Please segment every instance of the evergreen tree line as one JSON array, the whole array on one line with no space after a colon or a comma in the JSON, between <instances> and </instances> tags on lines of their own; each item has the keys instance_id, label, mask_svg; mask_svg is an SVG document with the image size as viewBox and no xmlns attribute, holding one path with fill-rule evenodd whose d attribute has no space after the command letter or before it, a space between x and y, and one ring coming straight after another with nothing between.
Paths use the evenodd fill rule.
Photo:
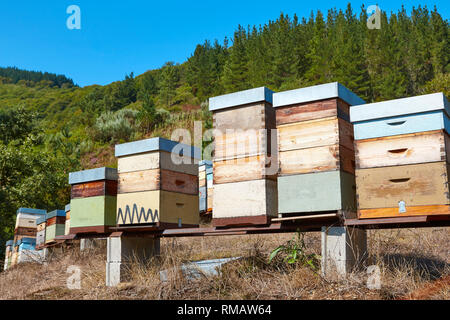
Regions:
<instances>
[{"instance_id":1,"label":"evergreen tree line","mask_svg":"<svg viewBox=\"0 0 450 320\"><path fill-rule=\"evenodd\" d=\"M369 29L367 25L368 14L363 6L359 15L354 13L349 3L345 11L330 9L326 16L320 11L306 19L281 14L278 19L262 26L244 27L240 26L236 29L230 48L226 38L222 45L216 41L212 45L208 40L196 47L195 51L185 64L180 66L181 80L185 79L193 95L202 101L211 96L262 86L267 86L276 91L286 90L330 82L339 81L368 102L418 95L428 90L448 88L449 56L449 26L435 8L431 11L424 7L413 8L409 17L403 6L398 12L388 15L381 11L381 29Z\"/></svg>"},{"instance_id":2,"label":"evergreen tree line","mask_svg":"<svg viewBox=\"0 0 450 320\"><path fill-rule=\"evenodd\" d=\"M36 71L32 71L22 70L15 67L8 67L4 68L0 67L0 83L11 83L15 84L18 83L23 84L29 86L34 86L39 83L46 86L51 86L64 87L69 88L74 86L73 80L68 78L63 75L57 75L52 73Z\"/></svg>"}]
</instances>

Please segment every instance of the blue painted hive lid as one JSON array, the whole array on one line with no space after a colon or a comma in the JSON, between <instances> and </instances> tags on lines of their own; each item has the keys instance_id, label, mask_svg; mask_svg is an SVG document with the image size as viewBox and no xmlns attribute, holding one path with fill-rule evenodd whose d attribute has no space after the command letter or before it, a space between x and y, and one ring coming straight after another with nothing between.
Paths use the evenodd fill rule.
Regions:
<instances>
[{"instance_id":1,"label":"blue painted hive lid","mask_svg":"<svg viewBox=\"0 0 450 320\"><path fill-rule=\"evenodd\" d=\"M14 242L13 240L9 240L6 242L6 246L13 246Z\"/></svg>"},{"instance_id":2,"label":"blue painted hive lid","mask_svg":"<svg viewBox=\"0 0 450 320\"><path fill-rule=\"evenodd\" d=\"M272 104L273 100L272 99L274 92L266 87L260 87L251 89L232 93L214 97L209 98L209 111L215 111L227 108L235 107L253 103L263 102L264 101Z\"/></svg>"},{"instance_id":3,"label":"blue painted hive lid","mask_svg":"<svg viewBox=\"0 0 450 320\"><path fill-rule=\"evenodd\" d=\"M201 166L211 167L213 164L211 160L201 160L198 165Z\"/></svg>"},{"instance_id":4,"label":"blue painted hive lid","mask_svg":"<svg viewBox=\"0 0 450 320\"><path fill-rule=\"evenodd\" d=\"M163 151L177 154L196 159L201 159L201 151L199 148L159 137L147 139L121 144L115 146L115 156L118 157L127 156L142 153L157 151Z\"/></svg>"},{"instance_id":5,"label":"blue painted hive lid","mask_svg":"<svg viewBox=\"0 0 450 320\"><path fill-rule=\"evenodd\" d=\"M38 225L46 222L46 216L43 216L39 217L36 221L36 225Z\"/></svg>"},{"instance_id":6,"label":"blue painted hive lid","mask_svg":"<svg viewBox=\"0 0 450 320\"><path fill-rule=\"evenodd\" d=\"M55 210L50 212L49 212L46 217L47 220L54 217L64 217L66 216L66 212L63 210Z\"/></svg>"},{"instance_id":7,"label":"blue painted hive lid","mask_svg":"<svg viewBox=\"0 0 450 320\"><path fill-rule=\"evenodd\" d=\"M65 208L65 209L66 214L69 210L70 211L70 203L66 205Z\"/></svg>"},{"instance_id":8,"label":"blue painted hive lid","mask_svg":"<svg viewBox=\"0 0 450 320\"><path fill-rule=\"evenodd\" d=\"M47 212L48 211L40 209L26 208L20 208L17 210L17 214L21 213L35 215L41 215L45 216Z\"/></svg>"},{"instance_id":9,"label":"blue painted hive lid","mask_svg":"<svg viewBox=\"0 0 450 320\"><path fill-rule=\"evenodd\" d=\"M113 168L105 167L100 168L92 169L69 173L69 184L73 185L74 184L84 183L89 182L103 180L118 180L117 169Z\"/></svg>"},{"instance_id":10,"label":"blue painted hive lid","mask_svg":"<svg viewBox=\"0 0 450 320\"><path fill-rule=\"evenodd\" d=\"M291 105L304 103L328 99L339 98L350 105L358 105L365 104L365 101L341 84L337 82L324 84L291 90L275 93L273 96L273 107L282 107Z\"/></svg>"},{"instance_id":11,"label":"blue painted hive lid","mask_svg":"<svg viewBox=\"0 0 450 320\"><path fill-rule=\"evenodd\" d=\"M27 244L34 245L36 243L36 239L34 238L24 237L26 238L23 238L19 240L18 239L17 245L19 246L23 244Z\"/></svg>"},{"instance_id":12,"label":"blue painted hive lid","mask_svg":"<svg viewBox=\"0 0 450 320\"><path fill-rule=\"evenodd\" d=\"M207 168L206 170L206 174L209 175L209 174L213 174L213 168L211 167L212 168Z\"/></svg>"},{"instance_id":13,"label":"blue painted hive lid","mask_svg":"<svg viewBox=\"0 0 450 320\"><path fill-rule=\"evenodd\" d=\"M385 101L356 106L350 108L350 119L352 123L370 120L415 114L442 110L448 115L450 115L450 108L446 96L442 93L436 93L411 97Z\"/></svg>"}]
</instances>

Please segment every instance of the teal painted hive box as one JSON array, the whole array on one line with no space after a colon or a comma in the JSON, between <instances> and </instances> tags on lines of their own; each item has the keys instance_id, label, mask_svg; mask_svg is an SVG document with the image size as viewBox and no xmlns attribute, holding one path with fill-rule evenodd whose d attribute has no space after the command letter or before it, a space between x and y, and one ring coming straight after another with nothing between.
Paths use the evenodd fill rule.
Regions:
<instances>
[{"instance_id":1,"label":"teal painted hive box","mask_svg":"<svg viewBox=\"0 0 450 320\"><path fill-rule=\"evenodd\" d=\"M450 118L449 120L450 108L447 99L443 93L430 94L363 105L351 107L350 112L351 121L354 127L355 140L367 139L429 131L440 130L444 130L450 133Z\"/></svg>"},{"instance_id":2,"label":"teal painted hive box","mask_svg":"<svg viewBox=\"0 0 450 320\"><path fill-rule=\"evenodd\" d=\"M60 236L64 235L65 231L65 214L66 214L64 210L55 210L53 211L48 213L46 217L46 222L45 243L49 243L54 241L56 236Z\"/></svg>"},{"instance_id":3,"label":"teal painted hive box","mask_svg":"<svg viewBox=\"0 0 450 320\"><path fill-rule=\"evenodd\" d=\"M70 209L70 234L93 233L104 233L108 231L110 226L116 226L117 189L118 177L116 169L103 167L94 169L70 173L69 178L69 183L72 187Z\"/></svg>"}]
</instances>

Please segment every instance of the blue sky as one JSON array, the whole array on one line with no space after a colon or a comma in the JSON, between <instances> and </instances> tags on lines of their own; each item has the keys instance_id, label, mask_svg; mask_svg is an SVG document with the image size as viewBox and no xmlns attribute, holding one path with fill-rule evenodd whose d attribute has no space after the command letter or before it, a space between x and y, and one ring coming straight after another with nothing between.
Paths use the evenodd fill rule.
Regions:
<instances>
[{"instance_id":1,"label":"blue sky","mask_svg":"<svg viewBox=\"0 0 450 320\"><path fill-rule=\"evenodd\" d=\"M235 0L219 1L212 0L206 1L151 1L57 0L37 1L0 1L0 66L16 66L24 69L45 71L66 75L71 78L79 85L104 84L123 79L126 74L132 71L137 75L151 69L158 68L167 61L183 62L191 55L198 43L202 43L205 39L222 41L225 36L231 37L238 24L246 26L263 24L278 17L281 11L291 16L295 13L300 17L309 17L310 13L319 9L325 12L332 7L344 9L349 1L327 1L323 0L307 1L268 1L264 0L252 1ZM393 1L350 1L355 11L359 13L362 3L366 6L377 4L386 12L397 11L404 2L408 13L413 6L427 5L430 10L435 4L440 12L447 20L450 6L450 0L432 1ZM66 26L66 21L70 15L65 12L69 5L78 5L81 10L81 30L69 30Z\"/></svg>"}]
</instances>

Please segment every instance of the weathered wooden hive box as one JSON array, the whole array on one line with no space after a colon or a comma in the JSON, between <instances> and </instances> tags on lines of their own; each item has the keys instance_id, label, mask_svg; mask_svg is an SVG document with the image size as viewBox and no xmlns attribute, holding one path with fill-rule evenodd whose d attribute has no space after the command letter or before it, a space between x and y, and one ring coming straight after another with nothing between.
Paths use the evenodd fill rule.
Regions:
<instances>
[{"instance_id":1,"label":"weathered wooden hive box","mask_svg":"<svg viewBox=\"0 0 450 320\"><path fill-rule=\"evenodd\" d=\"M29 208L19 208L17 211L15 230L15 237L14 239L16 242L25 237L30 237L35 238L37 231L37 226L36 221L38 218L46 215L46 210L35 209Z\"/></svg>"},{"instance_id":2,"label":"weathered wooden hive box","mask_svg":"<svg viewBox=\"0 0 450 320\"><path fill-rule=\"evenodd\" d=\"M195 227L199 225L199 196L198 163L201 153L197 148L173 141L157 137L123 144L116 145L115 154L118 159L117 225L124 225L148 224L161 228Z\"/></svg>"},{"instance_id":3,"label":"weathered wooden hive box","mask_svg":"<svg viewBox=\"0 0 450 320\"><path fill-rule=\"evenodd\" d=\"M9 267L11 262L12 250L13 245L14 241L13 240L9 240L6 242L5 249L5 257L4 266L4 270L7 270Z\"/></svg>"},{"instance_id":4,"label":"weathered wooden hive box","mask_svg":"<svg viewBox=\"0 0 450 320\"><path fill-rule=\"evenodd\" d=\"M18 241L18 252L17 263L39 261L39 254L36 250L35 248L36 244L36 239L34 238L23 238Z\"/></svg>"},{"instance_id":5,"label":"weathered wooden hive box","mask_svg":"<svg viewBox=\"0 0 450 320\"><path fill-rule=\"evenodd\" d=\"M278 210L280 214L305 213L333 211L341 210L356 213L355 192L355 179L354 175L355 165L353 128L349 120L349 105L365 104L363 100L339 83L326 84L275 93L273 97L278 135L279 165L278 188Z\"/></svg>"},{"instance_id":6,"label":"weathered wooden hive box","mask_svg":"<svg viewBox=\"0 0 450 320\"><path fill-rule=\"evenodd\" d=\"M207 190L210 188L207 188L207 179L212 179L212 161L207 160L203 160L199 162L199 209L200 213L204 213L208 212L208 194Z\"/></svg>"},{"instance_id":7,"label":"weathered wooden hive box","mask_svg":"<svg viewBox=\"0 0 450 320\"><path fill-rule=\"evenodd\" d=\"M64 235L65 231L65 211L63 210L54 210L54 211L47 213L46 219L46 223L45 242L46 244L54 241L56 236L60 236Z\"/></svg>"},{"instance_id":8,"label":"weathered wooden hive box","mask_svg":"<svg viewBox=\"0 0 450 320\"><path fill-rule=\"evenodd\" d=\"M67 204L65 207L66 216L65 227L65 235L71 234L70 233L70 204Z\"/></svg>"},{"instance_id":9,"label":"weathered wooden hive box","mask_svg":"<svg viewBox=\"0 0 450 320\"><path fill-rule=\"evenodd\" d=\"M215 97L209 99L209 108L213 113L214 138L213 181L213 226L220 226L266 224L270 222L270 218L277 215L277 192L276 169L271 166L277 153L272 154L272 150L276 150L276 138L271 140L272 130L276 128L275 117L275 111L272 106L272 91L264 87L252 89Z\"/></svg>"},{"instance_id":10,"label":"weathered wooden hive box","mask_svg":"<svg viewBox=\"0 0 450 320\"><path fill-rule=\"evenodd\" d=\"M431 94L387 101L352 107L350 112L355 132L356 164L356 181L359 218L399 217L404 216L443 214L449 214L450 199L449 180L448 172L449 168L449 138L450 122L449 117L450 111L447 99L443 93Z\"/></svg>"},{"instance_id":11,"label":"weathered wooden hive box","mask_svg":"<svg viewBox=\"0 0 450 320\"><path fill-rule=\"evenodd\" d=\"M72 186L70 208L70 234L93 233L104 233L108 231L110 226L116 226L116 213L118 176L117 169L111 168L104 167L70 173L69 176L69 184Z\"/></svg>"},{"instance_id":12,"label":"weathered wooden hive box","mask_svg":"<svg viewBox=\"0 0 450 320\"><path fill-rule=\"evenodd\" d=\"M41 216L43 217L39 217L36 222L37 226L36 241L36 248L39 249L44 245L45 245L46 224L46 216Z\"/></svg>"}]
</instances>

